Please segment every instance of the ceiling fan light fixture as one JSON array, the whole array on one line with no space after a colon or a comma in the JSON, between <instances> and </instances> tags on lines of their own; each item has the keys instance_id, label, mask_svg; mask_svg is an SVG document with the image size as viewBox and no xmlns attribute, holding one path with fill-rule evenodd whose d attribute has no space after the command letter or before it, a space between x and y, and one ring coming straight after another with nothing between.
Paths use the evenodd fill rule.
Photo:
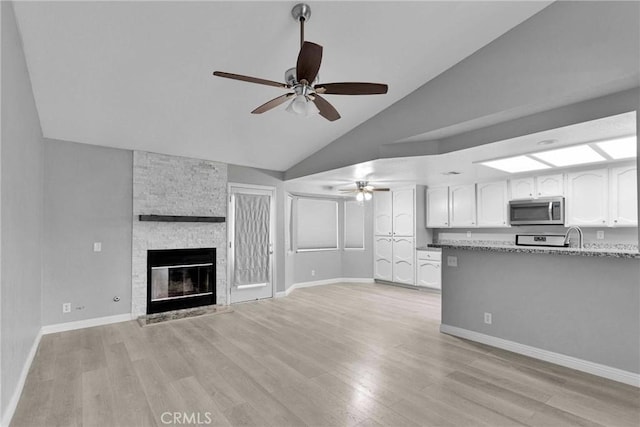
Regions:
<instances>
[{"instance_id":1,"label":"ceiling fan light fixture","mask_svg":"<svg viewBox=\"0 0 640 427\"><path fill-rule=\"evenodd\" d=\"M364 192L364 198L367 202L368 201L372 199L372 193L367 191L368 192Z\"/></svg>"},{"instance_id":2,"label":"ceiling fan light fixture","mask_svg":"<svg viewBox=\"0 0 640 427\"><path fill-rule=\"evenodd\" d=\"M356 199L358 202L362 202L365 198L365 194L362 192L358 192L356 195Z\"/></svg>"},{"instance_id":3,"label":"ceiling fan light fixture","mask_svg":"<svg viewBox=\"0 0 640 427\"><path fill-rule=\"evenodd\" d=\"M309 117L319 112L317 108L314 103L309 100L308 97L303 94L294 96L294 98L289 104L286 109L286 111L292 114Z\"/></svg>"}]
</instances>

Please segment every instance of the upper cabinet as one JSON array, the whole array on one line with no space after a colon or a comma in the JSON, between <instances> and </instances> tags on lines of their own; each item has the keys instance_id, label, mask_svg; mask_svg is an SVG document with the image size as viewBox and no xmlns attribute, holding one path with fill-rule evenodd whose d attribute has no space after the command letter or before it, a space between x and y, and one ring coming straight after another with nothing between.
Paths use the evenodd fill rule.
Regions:
<instances>
[{"instance_id":1,"label":"upper cabinet","mask_svg":"<svg viewBox=\"0 0 640 427\"><path fill-rule=\"evenodd\" d=\"M536 189L536 197L543 197L564 196L564 176L561 172L560 174L554 174L539 176L535 177Z\"/></svg>"},{"instance_id":2,"label":"upper cabinet","mask_svg":"<svg viewBox=\"0 0 640 427\"><path fill-rule=\"evenodd\" d=\"M374 206L374 234L380 236L392 236L392 192L377 192L373 198Z\"/></svg>"},{"instance_id":3,"label":"upper cabinet","mask_svg":"<svg viewBox=\"0 0 640 427\"><path fill-rule=\"evenodd\" d=\"M403 189L391 191L392 197L392 234L395 236L414 236L414 189Z\"/></svg>"},{"instance_id":4,"label":"upper cabinet","mask_svg":"<svg viewBox=\"0 0 640 427\"><path fill-rule=\"evenodd\" d=\"M541 197L564 196L564 176L561 172L560 174L553 174L530 177L525 177L515 178L510 180L511 196L511 200L520 199L525 199Z\"/></svg>"},{"instance_id":5,"label":"upper cabinet","mask_svg":"<svg viewBox=\"0 0 640 427\"><path fill-rule=\"evenodd\" d=\"M480 183L477 184L477 225L480 227L506 227L508 224L508 202L507 185L506 181L496 181L498 182Z\"/></svg>"},{"instance_id":6,"label":"upper cabinet","mask_svg":"<svg viewBox=\"0 0 640 427\"><path fill-rule=\"evenodd\" d=\"M438 187L436 188L428 188L426 191L426 224L427 228L443 228L449 226L449 191L448 187Z\"/></svg>"},{"instance_id":7,"label":"upper cabinet","mask_svg":"<svg viewBox=\"0 0 640 427\"><path fill-rule=\"evenodd\" d=\"M623 226L638 226L637 183L637 169L635 165L612 168L610 175L610 212L609 217L610 221L609 225L616 227Z\"/></svg>"},{"instance_id":8,"label":"upper cabinet","mask_svg":"<svg viewBox=\"0 0 640 427\"><path fill-rule=\"evenodd\" d=\"M569 226L573 225L584 226L606 226L608 223L608 169L598 169L586 171L576 172L567 174L567 184L566 217L565 224Z\"/></svg>"},{"instance_id":9,"label":"upper cabinet","mask_svg":"<svg viewBox=\"0 0 640 427\"><path fill-rule=\"evenodd\" d=\"M450 205L449 214L451 227L472 227L476 225L476 201L475 184L469 185L459 185L449 187L449 197Z\"/></svg>"},{"instance_id":10,"label":"upper cabinet","mask_svg":"<svg viewBox=\"0 0 640 427\"><path fill-rule=\"evenodd\" d=\"M535 183L533 177L523 177L523 178L510 179L511 195L511 199L524 199L533 198L535 193Z\"/></svg>"}]
</instances>

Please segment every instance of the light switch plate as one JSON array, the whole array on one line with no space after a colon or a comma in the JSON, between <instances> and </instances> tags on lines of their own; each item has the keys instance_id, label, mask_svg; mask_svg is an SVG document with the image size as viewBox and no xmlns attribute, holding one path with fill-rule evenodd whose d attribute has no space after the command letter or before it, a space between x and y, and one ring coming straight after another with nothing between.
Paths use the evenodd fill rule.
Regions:
<instances>
[{"instance_id":1,"label":"light switch plate","mask_svg":"<svg viewBox=\"0 0 640 427\"><path fill-rule=\"evenodd\" d=\"M96 252L101 252L101 242L94 242L93 247L93 251Z\"/></svg>"},{"instance_id":2,"label":"light switch plate","mask_svg":"<svg viewBox=\"0 0 640 427\"><path fill-rule=\"evenodd\" d=\"M604 238L604 231L602 230L598 230L596 234L596 238L599 240L605 239Z\"/></svg>"},{"instance_id":3,"label":"light switch plate","mask_svg":"<svg viewBox=\"0 0 640 427\"><path fill-rule=\"evenodd\" d=\"M447 265L453 267L457 267L457 257L455 256L448 256L447 259Z\"/></svg>"}]
</instances>

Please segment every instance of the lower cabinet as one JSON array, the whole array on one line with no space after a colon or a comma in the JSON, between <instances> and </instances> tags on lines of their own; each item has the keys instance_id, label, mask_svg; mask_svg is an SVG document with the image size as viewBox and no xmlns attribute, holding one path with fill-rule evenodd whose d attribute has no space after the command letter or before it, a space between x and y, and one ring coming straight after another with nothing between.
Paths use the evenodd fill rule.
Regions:
<instances>
[{"instance_id":1,"label":"lower cabinet","mask_svg":"<svg viewBox=\"0 0 640 427\"><path fill-rule=\"evenodd\" d=\"M417 285L419 286L437 289L441 289L441 252L435 251L418 251L417 262Z\"/></svg>"},{"instance_id":2,"label":"lower cabinet","mask_svg":"<svg viewBox=\"0 0 640 427\"><path fill-rule=\"evenodd\" d=\"M412 237L398 237L394 238L383 236L375 236L374 241L374 278L381 280L406 284L415 285L415 272L414 255L415 255L414 240Z\"/></svg>"}]
</instances>

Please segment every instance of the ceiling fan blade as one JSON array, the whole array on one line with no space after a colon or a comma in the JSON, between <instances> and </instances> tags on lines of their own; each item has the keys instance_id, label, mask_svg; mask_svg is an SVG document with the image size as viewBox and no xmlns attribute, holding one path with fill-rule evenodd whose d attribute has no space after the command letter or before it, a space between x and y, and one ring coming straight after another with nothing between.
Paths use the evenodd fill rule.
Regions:
<instances>
[{"instance_id":1,"label":"ceiling fan blade","mask_svg":"<svg viewBox=\"0 0 640 427\"><path fill-rule=\"evenodd\" d=\"M253 83L271 86L283 88L287 89L289 87L287 84L253 77L236 74L229 73L218 71L214 71L213 75L215 76L238 80Z\"/></svg>"},{"instance_id":2,"label":"ceiling fan blade","mask_svg":"<svg viewBox=\"0 0 640 427\"><path fill-rule=\"evenodd\" d=\"M325 83L316 85L314 89L315 89L317 93L326 94L349 95L363 95L386 94L388 90L387 84L355 82L343 82L341 83Z\"/></svg>"},{"instance_id":3,"label":"ceiling fan blade","mask_svg":"<svg viewBox=\"0 0 640 427\"><path fill-rule=\"evenodd\" d=\"M390 189L388 188L373 188L373 189L369 191L390 191Z\"/></svg>"},{"instance_id":4,"label":"ceiling fan blade","mask_svg":"<svg viewBox=\"0 0 640 427\"><path fill-rule=\"evenodd\" d=\"M295 93L289 93L282 95L273 99L262 105L258 107L251 112L253 114L260 114L270 110L280 105L285 102L291 97L295 95Z\"/></svg>"},{"instance_id":5,"label":"ceiling fan blade","mask_svg":"<svg viewBox=\"0 0 640 427\"><path fill-rule=\"evenodd\" d=\"M340 118L340 116L336 109L331 105L328 101L316 94L313 99L313 101L317 107L321 116L330 121L334 121Z\"/></svg>"},{"instance_id":6,"label":"ceiling fan blade","mask_svg":"<svg viewBox=\"0 0 640 427\"><path fill-rule=\"evenodd\" d=\"M296 66L296 76L298 83L305 79L310 84L312 84L318 73L321 64L323 48L319 45L314 43L305 41L302 46L299 53Z\"/></svg>"}]
</instances>

